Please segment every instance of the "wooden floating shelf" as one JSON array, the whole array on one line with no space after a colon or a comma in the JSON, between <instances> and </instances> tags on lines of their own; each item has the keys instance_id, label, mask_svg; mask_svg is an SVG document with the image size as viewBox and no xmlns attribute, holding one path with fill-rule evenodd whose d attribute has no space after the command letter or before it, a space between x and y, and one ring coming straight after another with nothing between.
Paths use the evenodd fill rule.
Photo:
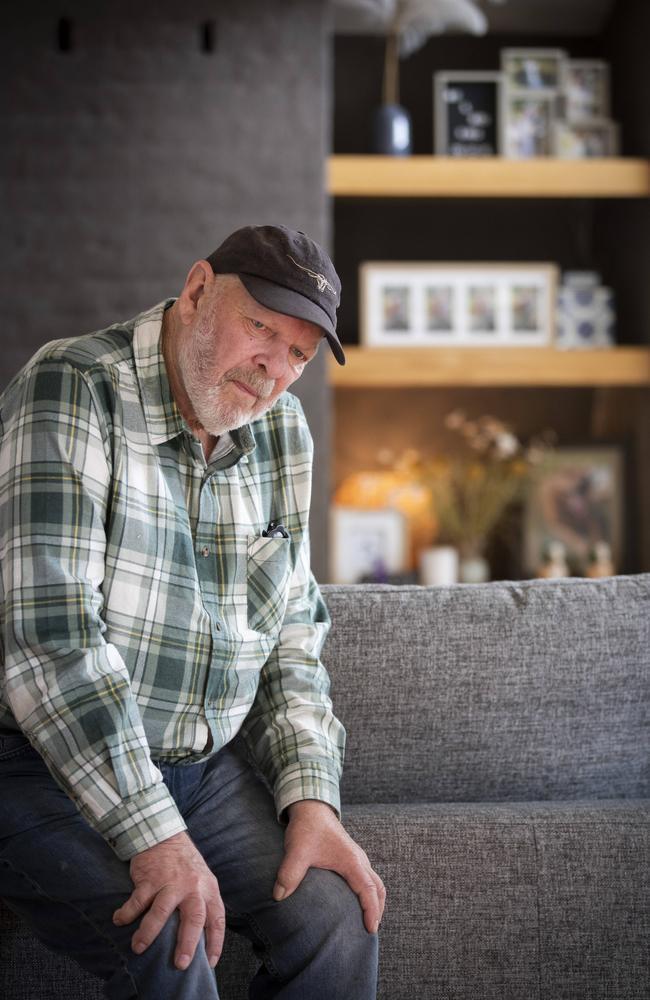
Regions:
<instances>
[{"instance_id":1,"label":"wooden floating shelf","mask_svg":"<svg viewBox=\"0 0 650 1000\"><path fill-rule=\"evenodd\" d=\"M330 195L338 197L435 197L448 198L452 197L619 198L650 198L650 160L623 158L564 160L549 158L513 160L498 157L480 158L457 158L433 156L390 157L379 156L334 155L330 157L327 166L327 190Z\"/></svg>"},{"instance_id":2,"label":"wooden floating shelf","mask_svg":"<svg viewBox=\"0 0 650 1000\"><path fill-rule=\"evenodd\" d=\"M549 348L502 347L378 348L349 347L345 349L347 364L340 367L332 356L328 358L329 381L336 388L392 388L445 386L504 387L581 387L650 386L650 347L624 347L566 351Z\"/></svg>"}]
</instances>

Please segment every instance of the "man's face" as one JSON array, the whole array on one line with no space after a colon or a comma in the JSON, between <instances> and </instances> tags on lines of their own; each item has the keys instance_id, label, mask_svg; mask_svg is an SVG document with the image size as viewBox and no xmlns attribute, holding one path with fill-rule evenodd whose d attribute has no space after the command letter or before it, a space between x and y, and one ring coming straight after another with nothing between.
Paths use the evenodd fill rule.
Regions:
<instances>
[{"instance_id":1,"label":"man's face","mask_svg":"<svg viewBox=\"0 0 650 1000\"><path fill-rule=\"evenodd\" d=\"M198 301L196 316L191 325L183 328L176 350L177 372L196 417L207 431L215 436L249 422L270 408L278 397L301 375L306 365L316 354L323 333L315 324L266 309L250 296L238 278L229 275L221 277Z\"/></svg>"}]
</instances>

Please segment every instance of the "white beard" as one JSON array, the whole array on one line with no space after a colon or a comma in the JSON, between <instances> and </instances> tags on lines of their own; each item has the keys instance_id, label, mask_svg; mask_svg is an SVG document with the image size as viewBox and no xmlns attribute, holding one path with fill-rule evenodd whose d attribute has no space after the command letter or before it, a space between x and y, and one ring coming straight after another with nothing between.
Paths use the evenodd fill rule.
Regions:
<instances>
[{"instance_id":1,"label":"white beard","mask_svg":"<svg viewBox=\"0 0 650 1000\"><path fill-rule=\"evenodd\" d=\"M211 371L205 363L214 350L213 331L197 328L192 338L181 339L177 351L178 367L188 396L195 414L206 431L216 437L226 432L239 427L268 410L275 401L271 394L275 383L258 372L253 372L240 368L229 369L216 383ZM234 378L251 387L258 397L251 396L248 404L244 399L240 402L234 398L241 391L230 384Z\"/></svg>"}]
</instances>

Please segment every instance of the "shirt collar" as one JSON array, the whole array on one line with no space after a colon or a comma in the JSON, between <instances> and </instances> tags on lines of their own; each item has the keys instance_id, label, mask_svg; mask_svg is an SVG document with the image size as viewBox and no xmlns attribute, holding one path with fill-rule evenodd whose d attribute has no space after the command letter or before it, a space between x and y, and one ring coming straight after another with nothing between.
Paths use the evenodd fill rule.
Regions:
<instances>
[{"instance_id":1,"label":"shirt collar","mask_svg":"<svg viewBox=\"0 0 650 1000\"><path fill-rule=\"evenodd\" d=\"M161 347L161 336L162 320L165 309L174 302L175 298L169 298L136 317L134 328L133 349L137 376L150 440L153 445L159 445L176 436L187 427L172 395Z\"/></svg>"},{"instance_id":2,"label":"shirt collar","mask_svg":"<svg viewBox=\"0 0 650 1000\"><path fill-rule=\"evenodd\" d=\"M133 348L136 371L150 440L153 445L162 444L184 431L191 432L173 398L162 352L161 337L162 322L164 311L177 300L173 297L164 300L136 317L134 325ZM238 458L250 454L255 448L255 438L249 424L229 432Z\"/></svg>"}]
</instances>

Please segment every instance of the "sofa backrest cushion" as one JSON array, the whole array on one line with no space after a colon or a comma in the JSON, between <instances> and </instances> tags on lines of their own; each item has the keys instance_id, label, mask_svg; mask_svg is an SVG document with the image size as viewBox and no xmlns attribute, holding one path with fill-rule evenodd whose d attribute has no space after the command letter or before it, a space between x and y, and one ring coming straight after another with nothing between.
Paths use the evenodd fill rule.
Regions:
<instances>
[{"instance_id":1,"label":"sofa backrest cushion","mask_svg":"<svg viewBox=\"0 0 650 1000\"><path fill-rule=\"evenodd\" d=\"M603 579L542 580L434 587L363 585L322 587L332 618L332 628L322 653L331 676L334 707L349 733L342 789L344 801L456 801L574 799L649 796L650 788L650 574Z\"/></svg>"}]
</instances>

